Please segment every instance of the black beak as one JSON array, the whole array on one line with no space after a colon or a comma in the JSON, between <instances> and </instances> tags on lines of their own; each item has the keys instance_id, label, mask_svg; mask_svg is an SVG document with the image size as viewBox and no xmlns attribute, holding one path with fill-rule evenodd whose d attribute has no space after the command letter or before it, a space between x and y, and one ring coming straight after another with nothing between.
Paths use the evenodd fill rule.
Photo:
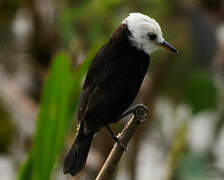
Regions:
<instances>
[{"instance_id":1,"label":"black beak","mask_svg":"<svg viewBox=\"0 0 224 180\"><path fill-rule=\"evenodd\" d=\"M158 44L164 48L171 50L173 52L177 53L178 55L179 51L178 50L166 41L165 40L161 43Z\"/></svg>"}]
</instances>

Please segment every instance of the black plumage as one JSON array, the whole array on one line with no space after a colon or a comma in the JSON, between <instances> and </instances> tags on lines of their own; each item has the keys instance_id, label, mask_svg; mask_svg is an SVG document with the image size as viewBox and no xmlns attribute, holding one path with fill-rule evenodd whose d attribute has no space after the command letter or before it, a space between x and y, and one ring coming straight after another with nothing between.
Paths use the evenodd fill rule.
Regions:
<instances>
[{"instance_id":1,"label":"black plumage","mask_svg":"<svg viewBox=\"0 0 224 180\"><path fill-rule=\"evenodd\" d=\"M77 174L84 166L87 158L92 139L94 134L110 123L118 121L121 115L131 104L135 98L138 92L148 68L149 64L149 55L143 51L136 48L129 39L132 35L126 24L120 24L112 35L108 43L105 44L98 52L93 60L86 77L80 99L78 113L78 118L79 128L76 139L65 160L64 165L64 173L69 173L73 175Z\"/></svg>"}]
</instances>

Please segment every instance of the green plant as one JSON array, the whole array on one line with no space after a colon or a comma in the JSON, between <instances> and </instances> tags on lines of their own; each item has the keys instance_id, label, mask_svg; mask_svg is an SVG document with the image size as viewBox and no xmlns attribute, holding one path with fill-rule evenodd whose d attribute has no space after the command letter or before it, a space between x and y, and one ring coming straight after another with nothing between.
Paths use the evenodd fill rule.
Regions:
<instances>
[{"instance_id":1,"label":"green plant","mask_svg":"<svg viewBox=\"0 0 224 180\"><path fill-rule=\"evenodd\" d=\"M20 169L18 177L19 180L31 180L29 179L38 180L42 179L46 180L50 179L56 160L60 153L63 146L64 139L72 123L71 118L76 110L80 93L82 80L88 68L91 61L100 47L102 46L102 41L100 41L91 49L84 62L76 69L72 72L70 64L70 60L66 53L62 52L57 53L53 59L50 69L48 78L43 89L41 102L40 109L37 121L36 129L33 140L33 144L31 152L30 152L26 161Z\"/></svg>"},{"instance_id":2,"label":"green plant","mask_svg":"<svg viewBox=\"0 0 224 180\"><path fill-rule=\"evenodd\" d=\"M44 87L43 91L42 100L38 117L37 122L36 129L33 141L33 145L32 150L29 155L28 159L18 179L32 179L36 180L43 179L49 179L52 170L57 157L61 150L66 132L68 128L69 106L69 98L71 95L71 91L72 73L70 64L68 56L64 53L58 53L53 60L48 79Z\"/></svg>"}]
</instances>

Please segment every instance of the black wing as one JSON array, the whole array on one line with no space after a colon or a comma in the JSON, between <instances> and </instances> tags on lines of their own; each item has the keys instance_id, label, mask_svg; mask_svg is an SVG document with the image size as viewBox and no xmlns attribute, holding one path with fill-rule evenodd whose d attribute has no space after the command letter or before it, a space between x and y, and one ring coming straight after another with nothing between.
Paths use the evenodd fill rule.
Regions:
<instances>
[{"instance_id":1,"label":"black wing","mask_svg":"<svg viewBox=\"0 0 224 180\"><path fill-rule=\"evenodd\" d=\"M84 122L85 129L87 132L100 130L104 126L109 123L117 121L119 117L130 105L133 101L137 94L143 80L149 64L149 56L142 51L138 50L130 44L129 40L126 35L126 39L119 37L119 41L115 42L119 44L114 44L112 40L109 43L102 47L95 57L93 61L87 74L86 78L81 95L80 100L78 114L78 120Z\"/></svg>"}]
</instances>

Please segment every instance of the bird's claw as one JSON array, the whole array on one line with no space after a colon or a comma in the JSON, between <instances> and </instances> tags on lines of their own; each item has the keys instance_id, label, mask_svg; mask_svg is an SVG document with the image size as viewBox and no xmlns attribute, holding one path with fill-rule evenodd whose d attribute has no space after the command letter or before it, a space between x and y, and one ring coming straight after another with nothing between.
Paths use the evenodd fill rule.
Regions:
<instances>
[{"instance_id":1,"label":"bird's claw","mask_svg":"<svg viewBox=\"0 0 224 180\"><path fill-rule=\"evenodd\" d=\"M137 119L138 120L141 122L144 122L147 118L148 112L148 108L143 104L138 104L132 109L134 110L133 113Z\"/></svg>"},{"instance_id":2,"label":"bird's claw","mask_svg":"<svg viewBox=\"0 0 224 180\"><path fill-rule=\"evenodd\" d=\"M120 119L132 113L133 114L134 114L138 121L139 120L141 122L143 122L147 119L148 109L144 104L138 104L134 106L129 109L121 115Z\"/></svg>"}]
</instances>

